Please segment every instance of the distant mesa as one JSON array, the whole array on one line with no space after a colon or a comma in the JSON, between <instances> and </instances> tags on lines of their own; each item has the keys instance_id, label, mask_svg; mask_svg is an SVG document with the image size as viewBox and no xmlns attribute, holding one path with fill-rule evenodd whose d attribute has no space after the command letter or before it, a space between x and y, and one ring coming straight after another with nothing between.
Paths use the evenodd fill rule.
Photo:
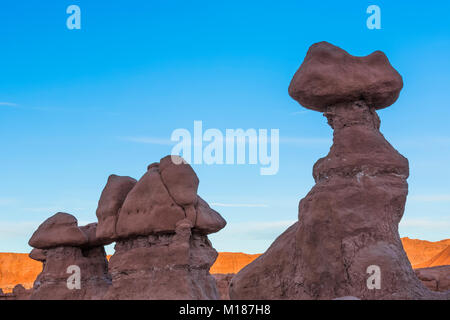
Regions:
<instances>
[{"instance_id":1,"label":"distant mesa","mask_svg":"<svg viewBox=\"0 0 450 320\"><path fill-rule=\"evenodd\" d=\"M402 244L413 267L414 268L423 268L436 266L443 265L450 265L450 256L448 255L450 244L450 239L443 240L434 242L416 239L411 239L407 237L402 238Z\"/></svg>"}]
</instances>

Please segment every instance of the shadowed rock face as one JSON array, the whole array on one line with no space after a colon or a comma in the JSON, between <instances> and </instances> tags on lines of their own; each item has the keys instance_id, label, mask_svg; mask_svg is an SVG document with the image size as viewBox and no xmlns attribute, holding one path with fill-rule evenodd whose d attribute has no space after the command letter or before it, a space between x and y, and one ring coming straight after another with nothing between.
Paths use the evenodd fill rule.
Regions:
<instances>
[{"instance_id":1,"label":"shadowed rock face","mask_svg":"<svg viewBox=\"0 0 450 320\"><path fill-rule=\"evenodd\" d=\"M450 265L446 265L444 266L439 266L428 268L424 268L416 269L415 271L418 277L427 288L434 291L442 291L442 292L450 290Z\"/></svg>"},{"instance_id":2,"label":"shadowed rock face","mask_svg":"<svg viewBox=\"0 0 450 320\"><path fill-rule=\"evenodd\" d=\"M117 238L126 238L160 232L173 232L177 222L185 218L185 214L183 208L174 201L163 183L160 175L158 166L152 166L144 175L130 192L126 198L122 207L118 214L118 218L116 228L116 234Z\"/></svg>"},{"instance_id":3,"label":"shadowed rock face","mask_svg":"<svg viewBox=\"0 0 450 320\"><path fill-rule=\"evenodd\" d=\"M227 224L219 213L211 209L207 203L197 195L199 181L193 169L180 158L175 156L175 163L170 155L149 166L148 170L128 193L121 204L117 204L116 217L110 221L116 221L115 230L109 241L116 241L115 252L109 262L109 270L112 276L112 285L104 298L109 299L218 299L219 297L214 279L208 271L218 256L206 235L218 231Z\"/></svg>"},{"instance_id":4,"label":"shadowed rock face","mask_svg":"<svg viewBox=\"0 0 450 320\"><path fill-rule=\"evenodd\" d=\"M304 62L291 83L290 94L307 107L313 107L323 112L334 131L333 144L328 155L315 163L313 173L316 184L299 205L299 220L274 241L268 251L242 270L233 278L230 288L230 299L331 299L348 296L353 296L362 299L414 299L445 298L437 293L433 294L422 285L413 271L402 246L398 233L398 224L403 214L408 190L407 179L409 172L407 159L400 155L385 139L379 130L380 121L374 109L387 106L394 102L401 87L401 79L392 68L383 53L375 53L363 59L354 57L329 44L321 43L311 47ZM367 268L374 265L381 269L381 289L369 289L367 285ZM310 77L311 82L305 81L303 77Z\"/></svg>"},{"instance_id":5,"label":"shadowed rock face","mask_svg":"<svg viewBox=\"0 0 450 320\"><path fill-rule=\"evenodd\" d=\"M104 299L138 299L142 300L153 299L218 299L219 297L214 278L210 275L209 270L217 257L217 253L206 236L192 233L192 226L188 218L178 222L175 233L171 234L156 234L118 241L115 247L116 251L110 260L110 270L113 280L112 286Z\"/></svg>"},{"instance_id":6,"label":"shadowed rock face","mask_svg":"<svg viewBox=\"0 0 450 320\"><path fill-rule=\"evenodd\" d=\"M98 207L96 213L98 220L98 224L96 232L96 237L99 239L105 239L110 242L112 242L116 234L116 228L118 213L121 208L126 197L130 191L135 185L137 181L131 177L111 175L108 180L99 200Z\"/></svg>"},{"instance_id":7,"label":"shadowed rock face","mask_svg":"<svg viewBox=\"0 0 450 320\"><path fill-rule=\"evenodd\" d=\"M110 277L108 274L106 255L103 247L84 248L86 249L74 247L56 247L46 251L46 259L43 263L43 270L36 279L30 299L35 300L81 300L102 299L111 282ZM68 268L73 265L80 267L81 282L80 289L68 289L67 282L72 273L68 273Z\"/></svg>"},{"instance_id":8,"label":"shadowed rock face","mask_svg":"<svg viewBox=\"0 0 450 320\"><path fill-rule=\"evenodd\" d=\"M234 275L233 273L230 273L226 274L215 274L213 275L216 281L216 283L220 296L220 300L230 300L229 293L229 286Z\"/></svg>"},{"instance_id":9,"label":"shadowed rock face","mask_svg":"<svg viewBox=\"0 0 450 320\"><path fill-rule=\"evenodd\" d=\"M43 262L43 270L36 278L29 298L33 300L80 300L101 299L112 282L108 273L108 264L102 241L95 237L97 224L93 223L83 227L78 227L76 218L68 214L62 214L58 213L44 222L35 233L30 244L36 244L46 249L34 248L29 255L32 259ZM72 289L68 287L67 282L71 274L68 269L71 265L80 269L80 288ZM83 240L76 244L74 235ZM64 228L70 231L65 238ZM50 238L51 235L58 235L58 237Z\"/></svg>"}]
</instances>

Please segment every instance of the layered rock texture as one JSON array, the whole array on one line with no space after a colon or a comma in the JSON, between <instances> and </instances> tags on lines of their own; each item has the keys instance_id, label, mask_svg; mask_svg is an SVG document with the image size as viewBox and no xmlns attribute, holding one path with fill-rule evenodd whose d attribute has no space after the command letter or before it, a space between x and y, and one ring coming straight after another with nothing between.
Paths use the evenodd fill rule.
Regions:
<instances>
[{"instance_id":1,"label":"layered rock texture","mask_svg":"<svg viewBox=\"0 0 450 320\"><path fill-rule=\"evenodd\" d=\"M101 299L110 285L111 281L108 271L106 255L103 245L95 236L96 232L96 224L92 224L79 228L76 218L66 213L58 213L43 222L30 239L29 244L34 248L29 255L31 259L42 262L42 272L36 277L30 297L31 300L56 299ZM78 272L79 285L75 285L78 279L70 277Z\"/></svg>"},{"instance_id":2,"label":"layered rock texture","mask_svg":"<svg viewBox=\"0 0 450 320\"><path fill-rule=\"evenodd\" d=\"M444 297L425 288L417 278L407 258L398 234L398 225L403 214L408 190L407 179L409 174L408 161L393 148L380 132L380 120L375 110L387 107L396 101L402 86L402 78L392 67L384 54L378 51L366 57L355 57L329 43L323 42L311 46L302 65L294 76L289 88L290 95L305 107L322 112L334 131L333 144L328 155L315 163L313 173L316 184L299 205L298 221L279 236L265 253L243 269L234 277L230 286L230 299L331 299L348 296L353 296L360 299L423 299ZM377 267L381 280L379 288L367 283Z\"/></svg>"},{"instance_id":3,"label":"layered rock texture","mask_svg":"<svg viewBox=\"0 0 450 320\"><path fill-rule=\"evenodd\" d=\"M108 242L116 242L114 255L110 259L109 268L112 278L112 285L104 297L106 299L218 299L219 295L214 279L208 271L216 259L217 253L206 236L223 228L227 222L197 194L199 180L192 168L180 158L168 156L149 166L148 170L137 183L129 177L110 176L100 199L97 214L99 221L97 236Z\"/></svg>"},{"instance_id":4,"label":"layered rock texture","mask_svg":"<svg viewBox=\"0 0 450 320\"><path fill-rule=\"evenodd\" d=\"M427 288L434 291L446 291L450 290L450 264L445 266L439 266L427 268L420 268L415 270L418 277Z\"/></svg>"}]
</instances>

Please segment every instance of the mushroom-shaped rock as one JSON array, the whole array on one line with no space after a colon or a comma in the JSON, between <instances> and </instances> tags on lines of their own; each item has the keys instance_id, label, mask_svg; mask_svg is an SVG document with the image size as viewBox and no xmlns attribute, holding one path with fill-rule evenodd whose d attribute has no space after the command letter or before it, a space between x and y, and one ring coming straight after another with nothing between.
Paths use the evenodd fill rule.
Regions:
<instances>
[{"instance_id":1,"label":"mushroom-shaped rock","mask_svg":"<svg viewBox=\"0 0 450 320\"><path fill-rule=\"evenodd\" d=\"M315 43L310 47L302 64L295 74L289 86L289 95L306 108L323 112L331 105L362 100L370 107L377 109L388 107L396 101L403 86L402 77L391 65L385 54L378 50L367 56L361 57L353 56L342 49L326 42Z\"/></svg>"},{"instance_id":2,"label":"mushroom-shaped rock","mask_svg":"<svg viewBox=\"0 0 450 320\"><path fill-rule=\"evenodd\" d=\"M446 299L446 294L428 291L420 282L411 267L399 237L398 225L403 215L408 191L407 179L409 174L408 160L398 153L379 131L380 121L375 109L385 107L394 102L401 87L401 79L392 68L383 54L378 52L363 58L352 57L342 50L326 43L312 45L305 60L291 83L290 94L301 103L316 110L323 111L333 129L333 144L327 156L318 160L314 166L313 175L316 183L310 191L299 203L297 221L275 240L266 252L236 274L230 284L230 299L331 299L352 296L361 299ZM368 272L375 266L381 270L381 287L374 290L368 286Z\"/></svg>"},{"instance_id":3,"label":"mushroom-shaped rock","mask_svg":"<svg viewBox=\"0 0 450 320\"><path fill-rule=\"evenodd\" d=\"M104 242L96 237L96 231L97 223L92 223L81 227L77 227L77 220L69 214L59 213L44 222L35 233L30 241L30 245L38 247L31 251L30 258L43 262L43 270L37 277L34 283L32 291L26 292L31 300L45 300L101 299L111 283L106 255L103 245ZM80 289L73 290L67 286L68 273L74 265L81 271Z\"/></svg>"},{"instance_id":4,"label":"mushroom-shaped rock","mask_svg":"<svg viewBox=\"0 0 450 320\"><path fill-rule=\"evenodd\" d=\"M210 233L217 232L225 226L226 222L218 213L210 208L206 202L197 195L199 181L193 169L181 157L167 156L158 163L153 163L147 167L147 171L128 194L120 210L116 226L116 238L115 252L109 261L109 269L112 279L112 284L104 298L113 299L215 299L219 297L214 279L208 272L218 255L207 236Z\"/></svg>"},{"instance_id":5,"label":"mushroom-shaped rock","mask_svg":"<svg viewBox=\"0 0 450 320\"><path fill-rule=\"evenodd\" d=\"M116 234L116 225L119 213L120 210L127 195L136 184L136 180L130 177L124 176L111 175L108 179L107 183L101 195L96 213L98 220L98 225L96 229L96 235L98 239L102 239L109 240L109 242L113 242Z\"/></svg>"},{"instance_id":6,"label":"mushroom-shaped rock","mask_svg":"<svg viewBox=\"0 0 450 320\"><path fill-rule=\"evenodd\" d=\"M196 221L194 227L198 232L205 234L209 234L217 232L225 227L226 222L220 214L214 210L210 208L207 202L203 200L199 195L196 207L197 216Z\"/></svg>"},{"instance_id":7,"label":"mushroom-shaped rock","mask_svg":"<svg viewBox=\"0 0 450 320\"><path fill-rule=\"evenodd\" d=\"M84 246L88 241L87 237L77 225L77 219L73 216L69 214L60 212L54 215L42 223L34 233L29 241L29 245L35 248L44 249L62 246Z\"/></svg>"},{"instance_id":8,"label":"mushroom-shaped rock","mask_svg":"<svg viewBox=\"0 0 450 320\"><path fill-rule=\"evenodd\" d=\"M46 251L41 249L34 248L30 253L29 256L32 259L37 261L44 262L46 259Z\"/></svg>"}]
</instances>

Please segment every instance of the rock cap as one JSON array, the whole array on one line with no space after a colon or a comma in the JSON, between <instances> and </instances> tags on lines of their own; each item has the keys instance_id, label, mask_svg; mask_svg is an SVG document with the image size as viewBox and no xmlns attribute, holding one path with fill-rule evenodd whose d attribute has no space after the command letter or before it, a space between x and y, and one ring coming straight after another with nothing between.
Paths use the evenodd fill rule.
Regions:
<instances>
[{"instance_id":1,"label":"rock cap","mask_svg":"<svg viewBox=\"0 0 450 320\"><path fill-rule=\"evenodd\" d=\"M43 222L34 233L29 241L29 246L40 249L45 249L62 246L74 246L78 247L87 244L88 239L84 232L78 227L77 220L74 216L67 213L59 212Z\"/></svg>"},{"instance_id":2,"label":"rock cap","mask_svg":"<svg viewBox=\"0 0 450 320\"><path fill-rule=\"evenodd\" d=\"M344 50L327 42L319 42L310 47L302 64L294 75L289 87L289 95L306 108L322 112L326 111L327 107L341 103L363 100L369 106L376 109L386 108L396 101L403 86L402 77L391 65L385 54L380 51L376 51L367 56L359 57L351 55Z\"/></svg>"}]
</instances>

